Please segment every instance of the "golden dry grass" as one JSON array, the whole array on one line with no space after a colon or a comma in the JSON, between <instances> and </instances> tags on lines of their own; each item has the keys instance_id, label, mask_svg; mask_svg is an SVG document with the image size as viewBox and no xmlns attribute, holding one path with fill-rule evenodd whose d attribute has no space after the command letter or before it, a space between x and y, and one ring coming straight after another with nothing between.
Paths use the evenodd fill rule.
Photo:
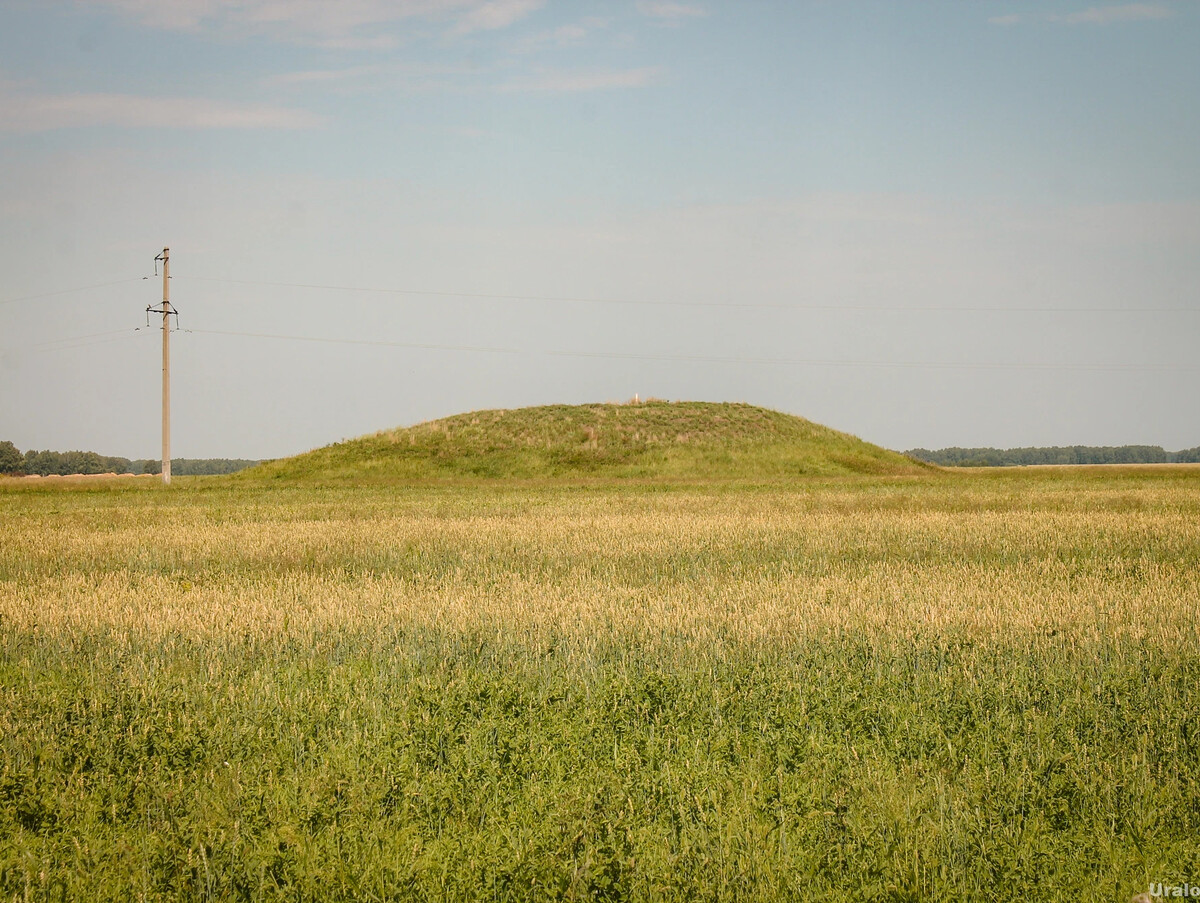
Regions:
<instances>
[{"instance_id":1,"label":"golden dry grass","mask_svg":"<svg viewBox=\"0 0 1200 903\"><path fill-rule=\"evenodd\" d=\"M773 641L848 629L899 639L942 630L998 641L1055 632L1082 637L1101 635L1166 646L1193 638L1200 587L1200 522L1190 479L1156 479L1139 485L1033 484L1027 499L989 483L926 481L884 484L880 494L833 482L817 492L651 493L511 492L467 502L453 495L391 497L384 492L322 498L286 492L277 503L250 489L237 497L250 505L213 507L196 498L171 507L79 506L64 515L37 517L36 529L9 529L0 564L9 578L0 583L0 617L13 629L129 631L140 635L309 633L332 627L433 626L464 631L493 630L527 636L612 634L645 641L666 637L694 643ZM9 510L25 499L36 504L45 498L12 496Z\"/></svg>"}]
</instances>

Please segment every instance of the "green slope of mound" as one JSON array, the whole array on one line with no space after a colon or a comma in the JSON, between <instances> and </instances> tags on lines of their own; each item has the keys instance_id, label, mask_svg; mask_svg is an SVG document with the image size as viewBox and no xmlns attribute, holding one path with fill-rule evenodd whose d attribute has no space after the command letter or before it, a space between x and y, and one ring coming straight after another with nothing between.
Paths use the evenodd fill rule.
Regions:
<instances>
[{"instance_id":1,"label":"green slope of mound","mask_svg":"<svg viewBox=\"0 0 1200 903\"><path fill-rule=\"evenodd\" d=\"M560 405L468 413L346 441L291 458L274 461L246 472L250 477L345 479L523 478L585 476L622 476L652 478L762 478L819 474L884 473L916 473L925 466L903 456L798 417L745 404L686 402L651 402L640 404Z\"/></svg>"}]
</instances>

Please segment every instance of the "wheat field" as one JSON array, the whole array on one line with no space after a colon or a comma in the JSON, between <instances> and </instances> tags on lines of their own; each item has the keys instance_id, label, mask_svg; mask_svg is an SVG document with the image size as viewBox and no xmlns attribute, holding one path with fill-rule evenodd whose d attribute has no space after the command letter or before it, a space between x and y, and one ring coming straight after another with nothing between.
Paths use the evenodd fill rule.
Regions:
<instances>
[{"instance_id":1,"label":"wheat field","mask_svg":"<svg viewBox=\"0 0 1200 903\"><path fill-rule=\"evenodd\" d=\"M613 480L328 487L227 478L182 479L168 491L141 483L0 487L0 899L183 899L1126 900L1155 880L1177 885L1200 874L1200 468L1160 466L844 477L756 483L662 483Z\"/></svg>"}]
</instances>

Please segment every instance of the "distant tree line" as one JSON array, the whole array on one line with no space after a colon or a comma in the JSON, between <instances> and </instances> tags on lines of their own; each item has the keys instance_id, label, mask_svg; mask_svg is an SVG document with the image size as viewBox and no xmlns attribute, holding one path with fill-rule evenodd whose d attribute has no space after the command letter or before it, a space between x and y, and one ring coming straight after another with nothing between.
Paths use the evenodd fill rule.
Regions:
<instances>
[{"instance_id":1,"label":"distant tree line","mask_svg":"<svg viewBox=\"0 0 1200 903\"><path fill-rule=\"evenodd\" d=\"M65 452L28 450L24 454L10 441L0 441L0 474L15 475L58 475L111 473L122 474L157 474L161 472L161 461L148 459L129 459L121 457L104 456L88 451L69 451ZM256 460L238 459L180 459L172 459L172 474L177 475L202 475L229 474L260 463Z\"/></svg>"},{"instance_id":2,"label":"distant tree line","mask_svg":"<svg viewBox=\"0 0 1200 903\"><path fill-rule=\"evenodd\" d=\"M1094 447L1084 446L1016 448L1010 449L953 447L936 450L918 448L904 452L911 457L937 465L962 467L975 466L995 467L1041 465L1185 463L1200 463L1200 447L1170 453L1159 446L1132 446Z\"/></svg>"}]
</instances>

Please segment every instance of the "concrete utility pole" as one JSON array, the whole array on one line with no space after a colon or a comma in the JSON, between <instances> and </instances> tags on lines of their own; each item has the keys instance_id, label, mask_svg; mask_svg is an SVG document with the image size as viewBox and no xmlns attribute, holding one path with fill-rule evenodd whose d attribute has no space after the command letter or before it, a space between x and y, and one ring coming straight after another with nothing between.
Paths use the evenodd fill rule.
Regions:
<instances>
[{"instance_id":1,"label":"concrete utility pole","mask_svg":"<svg viewBox=\"0 0 1200 903\"><path fill-rule=\"evenodd\" d=\"M161 254L154 259L163 263L163 300L161 309L147 308L147 313L161 313L163 317L162 331L163 335L162 370L162 477L164 485L170 485L171 476L170 433L170 356L169 345L170 327L169 316L176 313L171 307L169 297L169 248L164 248Z\"/></svg>"},{"instance_id":2,"label":"concrete utility pole","mask_svg":"<svg viewBox=\"0 0 1200 903\"><path fill-rule=\"evenodd\" d=\"M169 485L171 476L170 433L170 367L169 346L170 326L169 319L170 313L169 290L169 248L164 248L162 253L163 271L163 324L162 328L163 348L162 381L162 475L164 485Z\"/></svg>"}]
</instances>

